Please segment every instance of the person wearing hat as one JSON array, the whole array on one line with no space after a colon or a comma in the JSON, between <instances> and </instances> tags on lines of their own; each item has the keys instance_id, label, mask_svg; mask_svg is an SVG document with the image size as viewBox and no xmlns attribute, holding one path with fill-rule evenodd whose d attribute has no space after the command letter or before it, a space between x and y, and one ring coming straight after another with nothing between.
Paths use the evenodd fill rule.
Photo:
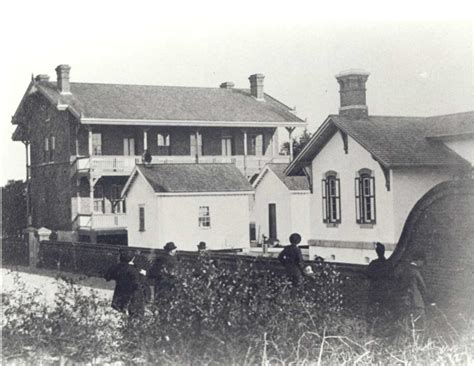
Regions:
<instances>
[{"instance_id":1,"label":"person wearing hat","mask_svg":"<svg viewBox=\"0 0 474 366\"><path fill-rule=\"evenodd\" d=\"M203 254L207 252L206 243L204 241L200 241L198 245L197 244L198 252L199 254Z\"/></svg>"},{"instance_id":2,"label":"person wearing hat","mask_svg":"<svg viewBox=\"0 0 474 366\"><path fill-rule=\"evenodd\" d=\"M119 263L110 267L107 271L104 277L107 281L115 280L116 284L111 305L112 308L120 312L130 313L129 310L130 305L136 295L137 296L140 289L140 281L138 269L133 264L133 256L125 250L121 250L119 256Z\"/></svg>"},{"instance_id":3,"label":"person wearing hat","mask_svg":"<svg viewBox=\"0 0 474 366\"><path fill-rule=\"evenodd\" d=\"M367 268L366 273L369 280L368 301L367 315L370 326L374 327L376 321L387 317L389 309L388 308L390 292L391 272L391 267L385 256L385 246L379 242L375 242L374 247L377 255L377 259L371 261Z\"/></svg>"},{"instance_id":4,"label":"person wearing hat","mask_svg":"<svg viewBox=\"0 0 474 366\"><path fill-rule=\"evenodd\" d=\"M148 277L154 280L154 297L155 301L160 300L160 298L166 298L174 289L176 281L176 272L178 263L176 256L177 247L174 242L167 242L164 247L164 255L156 259L149 272Z\"/></svg>"},{"instance_id":5,"label":"person wearing hat","mask_svg":"<svg viewBox=\"0 0 474 366\"><path fill-rule=\"evenodd\" d=\"M298 233L294 233L289 236L290 245L285 246L283 250L279 254L278 258L280 262L285 268L287 274L294 287L300 287L303 281L303 277L305 274L305 268L301 250L298 245L301 241L301 237Z\"/></svg>"}]
</instances>

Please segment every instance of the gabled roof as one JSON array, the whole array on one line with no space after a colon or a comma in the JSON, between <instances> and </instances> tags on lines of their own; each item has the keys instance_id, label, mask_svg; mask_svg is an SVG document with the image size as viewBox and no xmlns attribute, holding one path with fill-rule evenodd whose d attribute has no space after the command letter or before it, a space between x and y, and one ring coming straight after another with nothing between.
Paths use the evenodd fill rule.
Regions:
<instances>
[{"instance_id":1,"label":"gabled roof","mask_svg":"<svg viewBox=\"0 0 474 366\"><path fill-rule=\"evenodd\" d=\"M55 82L33 81L35 89L47 97L50 101L58 106L71 109L80 119L82 123L145 124L157 124L161 122L170 125L186 125L190 122L199 122L203 125L221 122L229 125L259 123L263 126L305 126L306 122L294 115L289 107L265 93L265 101L258 101L250 95L250 91L246 89L238 89L137 85L82 83L70 83L71 95L60 95Z\"/></svg>"},{"instance_id":2,"label":"gabled roof","mask_svg":"<svg viewBox=\"0 0 474 366\"><path fill-rule=\"evenodd\" d=\"M431 137L448 133L459 135L468 135L474 133L474 112L468 112L450 115L427 117L370 116L366 119L357 120L337 115L330 115L318 130L295 160L286 169L287 174L296 174L305 166L309 164L334 134L339 131L346 134L356 141L370 153L379 163L388 168L400 166L447 166L456 165L467 166L468 162L448 148L441 142Z\"/></svg>"},{"instance_id":3,"label":"gabled roof","mask_svg":"<svg viewBox=\"0 0 474 366\"><path fill-rule=\"evenodd\" d=\"M291 191L309 191L310 189L308 180L306 176L301 175L287 176L284 172L288 165L284 163L269 163L271 164L266 164L253 184L254 188L258 186L268 172L268 171L272 171L285 186Z\"/></svg>"},{"instance_id":4,"label":"gabled roof","mask_svg":"<svg viewBox=\"0 0 474 366\"><path fill-rule=\"evenodd\" d=\"M137 165L125 187L123 193L126 193L132 183L135 174L141 174L151 186L156 193L200 193L204 192L215 193L230 193L234 192L239 193L250 193L254 190L248 181L236 167L234 164L194 164L165 164Z\"/></svg>"}]
</instances>

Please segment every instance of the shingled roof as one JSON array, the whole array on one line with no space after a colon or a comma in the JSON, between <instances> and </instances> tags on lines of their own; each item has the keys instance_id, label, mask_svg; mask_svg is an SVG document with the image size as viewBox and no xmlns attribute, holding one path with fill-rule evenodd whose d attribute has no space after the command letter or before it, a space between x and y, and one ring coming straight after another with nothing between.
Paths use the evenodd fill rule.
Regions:
<instances>
[{"instance_id":1,"label":"shingled roof","mask_svg":"<svg viewBox=\"0 0 474 366\"><path fill-rule=\"evenodd\" d=\"M197 164L165 164L137 165L137 171L143 175L156 193L188 193L211 192L252 192L253 188L248 181L236 167L234 164Z\"/></svg>"},{"instance_id":2,"label":"shingled roof","mask_svg":"<svg viewBox=\"0 0 474 366\"><path fill-rule=\"evenodd\" d=\"M292 113L290 108L267 94L264 101L259 101L252 97L248 89L162 86L84 83L70 83L71 95L60 95L55 82L42 81L34 83L39 91L57 104L70 106L80 117L82 122L86 123L92 120L112 120L120 123L131 120L158 121L178 121L185 125L187 121L264 122L285 125L304 125L305 122Z\"/></svg>"},{"instance_id":3,"label":"shingled roof","mask_svg":"<svg viewBox=\"0 0 474 366\"><path fill-rule=\"evenodd\" d=\"M291 191L309 191L310 190L308 179L303 175L299 175L289 176L284 173L286 168L289 164L281 163L269 163L265 167L257 178L254 184L254 187L257 187L267 172L266 169L271 170L286 187Z\"/></svg>"},{"instance_id":4,"label":"shingled roof","mask_svg":"<svg viewBox=\"0 0 474 366\"><path fill-rule=\"evenodd\" d=\"M358 120L331 114L313 136L310 141L300 154L289 166L285 172L289 174L296 174L305 166L309 164L334 134L339 131L347 134L367 150L378 161L387 168L402 166L434 166L465 165L469 164L468 162L448 148L434 137L442 135L461 135L474 133L474 112L462 113L442 116L420 117L370 116L366 119Z\"/></svg>"}]
</instances>

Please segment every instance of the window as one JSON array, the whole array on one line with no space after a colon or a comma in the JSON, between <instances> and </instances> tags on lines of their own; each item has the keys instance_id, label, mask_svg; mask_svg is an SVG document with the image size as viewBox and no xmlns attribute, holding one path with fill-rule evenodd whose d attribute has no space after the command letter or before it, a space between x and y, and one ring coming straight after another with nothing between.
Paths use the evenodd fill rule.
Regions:
<instances>
[{"instance_id":1,"label":"window","mask_svg":"<svg viewBox=\"0 0 474 366\"><path fill-rule=\"evenodd\" d=\"M103 190L103 186L101 185L96 185L94 188L94 194L93 211L96 213L104 213L105 211L105 206Z\"/></svg>"},{"instance_id":2,"label":"window","mask_svg":"<svg viewBox=\"0 0 474 366\"><path fill-rule=\"evenodd\" d=\"M375 224L376 220L375 201L375 180L372 174L369 170L364 169L359 172L359 177L355 177L355 191L356 213L356 222L360 224Z\"/></svg>"},{"instance_id":3,"label":"window","mask_svg":"<svg viewBox=\"0 0 474 366\"><path fill-rule=\"evenodd\" d=\"M222 147L222 155L225 156L232 156L233 154L233 141L232 137L222 137L221 141Z\"/></svg>"},{"instance_id":4,"label":"window","mask_svg":"<svg viewBox=\"0 0 474 366\"><path fill-rule=\"evenodd\" d=\"M200 206L199 209L199 227L205 228L209 228L211 226L210 223L210 213L209 206Z\"/></svg>"},{"instance_id":5,"label":"window","mask_svg":"<svg viewBox=\"0 0 474 366\"><path fill-rule=\"evenodd\" d=\"M195 155L201 156L202 154L202 135L199 133L192 133L190 136L190 155L193 156L197 156Z\"/></svg>"},{"instance_id":6,"label":"window","mask_svg":"<svg viewBox=\"0 0 474 366\"><path fill-rule=\"evenodd\" d=\"M322 180L322 192L323 214L323 223L332 223L336 224L341 222L341 211L340 188L340 180L335 176L337 175L331 173L331 174L326 175L326 178Z\"/></svg>"},{"instance_id":7,"label":"window","mask_svg":"<svg viewBox=\"0 0 474 366\"><path fill-rule=\"evenodd\" d=\"M47 162L49 158L49 139L47 136L44 141L44 145L43 158L45 162Z\"/></svg>"},{"instance_id":8,"label":"window","mask_svg":"<svg viewBox=\"0 0 474 366\"><path fill-rule=\"evenodd\" d=\"M145 205L139 205L139 231L145 231Z\"/></svg>"},{"instance_id":9,"label":"window","mask_svg":"<svg viewBox=\"0 0 474 366\"><path fill-rule=\"evenodd\" d=\"M101 133L92 133L92 154L95 155L102 155L102 144Z\"/></svg>"},{"instance_id":10,"label":"window","mask_svg":"<svg viewBox=\"0 0 474 366\"><path fill-rule=\"evenodd\" d=\"M49 153L50 151L49 158L50 161L54 161L55 147L55 136L50 136L50 146Z\"/></svg>"},{"instance_id":11,"label":"window","mask_svg":"<svg viewBox=\"0 0 474 366\"><path fill-rule=\"evenodd\" d=\"M157 136L157 140L158 152L157 150L158 155L171 155L170 133L158 133Z\"/></svg>"},{"instance_id":12,"label":"window","mask_svg":"<svg viewBox=\"0 0 474 366\"><path fill-rule=\"evenodd\" d=\"M124 138L123 141L123 152L124 156L135 156L135 143L134 138Z\"/></svg>"},{"instance_id":13,"label":"window","mask_svg":"<svg viewBox=\"0 0 474 366\"><path fill-rule=\"evenodd\" d=\"M125 204L125 200L121 199L121 194L122 186L118 185L112 185L111 192L112 213L116 213L119 214L127 212L126 211Z\"/></svg>"},{"instance_id":14,"label":"window","mask_svg":"<svg viewBox=\"0 0 474 366\"><path fill-rule=\"evenodd\" d=\"M162 147L169 147L170 145L170 135L167 133L158 133L157 136L157 146Z\"/></svg>"},{"instance_id":15,"label":"window","mask_svg":"<svg viewBox=\"0 0 474 366\"><path fill-rule=\"evenodd\" d=\"M261 156L263 155L263 137L262 133L257 135L251 135L249 140L250 144L248 151L248 155L252 155Z\"/></svg>"}]
</instances>

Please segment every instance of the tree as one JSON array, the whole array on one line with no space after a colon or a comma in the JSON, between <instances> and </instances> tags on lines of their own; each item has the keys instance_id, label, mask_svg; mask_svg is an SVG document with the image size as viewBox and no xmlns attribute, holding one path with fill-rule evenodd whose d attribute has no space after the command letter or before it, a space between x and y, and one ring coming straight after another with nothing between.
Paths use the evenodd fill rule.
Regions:
<instances>
[{"instance_id":1,"label":"tree","mask_svg":"<svg viewBox=\"0 0 474 366\"><path fill-rule=\"evenodd\" d=\"M22 236L22 231L27 225L26 200L26 183L20 180L10 180L5 187L2 187L1 211L2 217L2 236L5 238L18 238Z\"/></svg>"},{"instance_id":2,"label":"tree","mask_svg":"<svg viewBox=\"0 0 474 366\"><path fill-rule=\"evenodd\" d=\"M294 137L293 140L293 156L295 159L309 141L311 138L312 134L305 128L302 134L298 137ZM281 153L288 155L289 155L290 146L289 142L285 142L282 146L281 151Z\"/></svg>"}]
</instances>

